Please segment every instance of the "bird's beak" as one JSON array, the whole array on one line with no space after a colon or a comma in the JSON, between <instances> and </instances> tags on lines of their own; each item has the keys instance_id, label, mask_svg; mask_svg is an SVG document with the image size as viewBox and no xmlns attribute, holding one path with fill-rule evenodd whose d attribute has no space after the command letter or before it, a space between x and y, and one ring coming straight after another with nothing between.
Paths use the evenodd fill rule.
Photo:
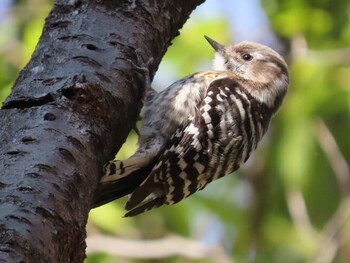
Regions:
<instances>
[{"instance_id":1,"label":"bird's beak","mask_svg":"<svg viewBox=\"0 0 350 263\"><path fill-rule=\"evenodd\" d=\"M215 41L207 36L204 36L209 43L214 49L216 51L218 51L224 48L224 46Z\"/></svg>"}]
</instances>

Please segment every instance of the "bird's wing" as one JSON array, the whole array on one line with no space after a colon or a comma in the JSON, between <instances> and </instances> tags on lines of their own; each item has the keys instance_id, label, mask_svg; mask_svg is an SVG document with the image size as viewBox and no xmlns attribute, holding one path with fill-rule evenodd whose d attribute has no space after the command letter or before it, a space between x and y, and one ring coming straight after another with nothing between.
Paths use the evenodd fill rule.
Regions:
<instances>
[{"instance_id":1,"label":"bird's wing","mask_svg":"<svg viewBox=\"0 0 350 263\"><path fill-rule=\"evenodd\" d=\"M217 142L219 138L226 136L230 129L229 125L234 125L237 120L233 117L223 124L221 120L227 111L231 111L233 106L230 94L238 85L233 79L220 79L212 82L207 91L206 95L200 103L196 111L194 118L190 120L183 127L179 127L167 142L162 154L159 155L149 176L144 180L140 186L133 191L124 208L129 211L125 216L133 216L143 212L160 206L164 204L171 204L176 203L200 189L204 188L210 181L214 180L216 169L215 165L218 165L221 160L226 158L225 153L226 146L231 149L241 142L241 137L231 133L233 139L229 140ZM227 143L222 149L222 143ZM207 174L209 169L213 174ZM213 153L221 155L215 157Z\"/></svg>"}]
</instances>

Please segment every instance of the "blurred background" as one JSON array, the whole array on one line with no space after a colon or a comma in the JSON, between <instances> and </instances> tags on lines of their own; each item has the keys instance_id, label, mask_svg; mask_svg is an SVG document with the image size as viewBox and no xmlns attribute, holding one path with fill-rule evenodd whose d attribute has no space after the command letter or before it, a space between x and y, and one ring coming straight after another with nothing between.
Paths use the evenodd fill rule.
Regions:
<instances>
[{"instance_id":1,"label":"blurred background","mask_svg":"<svg viewBox=\"0 0 350 263\"><path fill-rule=\"evenodd\" d=\"M285 263L308 262L313 263L350 262L350 176L349 172L350 154L350 2L346 0L220 0L209 0L197 8L169 49L160 66L153 84L156 89L161 90L176 80L194 72L210 68L213 55L212 49L204 39L204 34L223 44L235 43L244 40L253 40L269 45L284 55L290 67L291 85L283 106L274 119L267 135L254 154L242 169L211 184L203 190L176 205L163 207L133 218L122 218L125 199L119 200L91 211L87 228L87 263L134 262L223 262L281 262ZM0 0L0 103L7 97L19 72L28 61L41 34L44 21L53 4L53 0ZM116 158L125 159L135 151L137 138L132 132Z\"/></svg>"}]
</instances>

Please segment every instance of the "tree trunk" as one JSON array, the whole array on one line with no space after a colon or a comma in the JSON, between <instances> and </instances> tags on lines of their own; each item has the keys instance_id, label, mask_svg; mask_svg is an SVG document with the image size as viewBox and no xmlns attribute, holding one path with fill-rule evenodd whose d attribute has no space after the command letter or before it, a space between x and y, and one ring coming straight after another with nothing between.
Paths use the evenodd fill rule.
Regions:
<instances>
[{"instance_id":1,"label":"tree trunk","mask_svg":"<svg viewBox=\"0 0 350 263\"><path fill-rule=\"evenodd\" d=\"M150 66L151 78L171 41L175 37L193 9L205 0L83 0L57 0L46 21L42 36L30 61L20 74L10 95L4 103L0 115L0 262L83 262L85 255L85 227L97 184L102 173L102 165L116 154L136 120L142 105L141 101L144 91L144 75L135 69L132 64L138 64L136 51L147 61L150 57L154 59Z\"/></svg>"}]
</instances>

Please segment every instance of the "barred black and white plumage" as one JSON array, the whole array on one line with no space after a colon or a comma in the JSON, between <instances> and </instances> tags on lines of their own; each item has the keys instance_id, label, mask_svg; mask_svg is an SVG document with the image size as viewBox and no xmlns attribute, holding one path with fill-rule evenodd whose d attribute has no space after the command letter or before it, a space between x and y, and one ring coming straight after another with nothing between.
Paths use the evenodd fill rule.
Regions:
<instances>
[{"instance_id":1,"label":"barred black and white plumage","mask_svg":"<svg viewBox=\"0 0 350 263\"><path fill-rule=\"evenodd\" d=\"M143 118L139 140L139 148L135 154L125 161L111 161L105 167L105 173L100 182L96 197L95 207L126 195L131 194L124 208L129 211L125 216L133 216L165 204L174 204L203 188L209 183L238 169L248 158L266 132L271 118L279 108L287 91L289 81L287 64L279 54L264 45L251 42L244 42L231 46L223 46L211 39L206 37L215 50L214 70L196 73L176 82L160 93L153 91L148 94L149 99L145 102Z\"/></svg>"}]
</instances>

